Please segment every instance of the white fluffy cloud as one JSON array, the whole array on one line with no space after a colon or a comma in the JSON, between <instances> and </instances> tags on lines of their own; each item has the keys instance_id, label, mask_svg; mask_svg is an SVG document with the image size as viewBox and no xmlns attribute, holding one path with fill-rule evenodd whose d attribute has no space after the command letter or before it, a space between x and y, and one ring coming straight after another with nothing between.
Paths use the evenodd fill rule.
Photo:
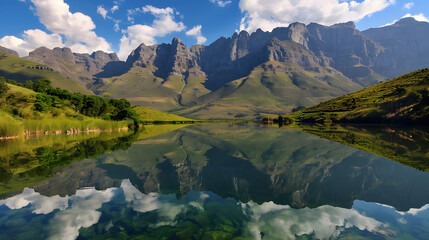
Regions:
<instances>
[{"instance_id":1,"label":"white fluffy cloud","mask_svg":"<svg viewBox=\"0 0 429 240\"><path fill-rule=\"evenodd\" d=\"M394 0L365 0L361 2L346 0L326 0L322 1L318 0L273 0L269 1L259 0L241 0L239 4L241 11L246 15L241 19L240 30L245 30L252 32L259 28L269 31L276 27L283 26L287 26L291 23L296 22L308 23L315 22L322 24L329 25L341 22L353 21L357 21L371 14L384 9L390 5L394 4Z\"/></svg>"},{"instance_id":2,"label":"white fluffy cloud","mask_svg":"<svg viewBox=\"0 0 429 240\"><path fill-rule=\"evenodd\" d=\"M192 36L196 38L197 40L197 44L202 44L206 42L207 40L202 34L202 30L201 32L202 26L200 25L198 25L186 32L187 37L188 36Z\"/></svg>"},{"instance_id":3,"label":"white fluffy cloud","mask_svg":"<svg viewBox=\"0 0 429 240\"><path fill-rule=\"evenodd\" d=\"M229 4L233 2L229 0L225 1L219 0L208 0L211 2L216 4L221 7L224 7Z\"/></svg>"},{"instance_id":4,"label":"white fluffy cloud","mask_svg":"<svg viewBox=\"0 0 429 240\"><path fill-rule=\"evenodd\" d=\"M155 18L151 26L147 25L138 24L130 26L122 32L125 32L120 41L120 49L118 55L119 58L125 60L132 50L133 50L137 47L142 43L149 45L156 44L156 37L162 37L170 33L175 32L179 32L183 31L186 27L182 22L178 22L174 20L175 12L171 7L163 8L158 8L148 5L141 8L130 10L128 12L128 19L133 20L133 15L139 13L151 13Z\"/></svg>"},{"instance_id":5,"label":"white fluffy cloud","mask_svg":"<svg viewBox=\"0 0 429 240\"><path fill-rule=\"evenodd\" d=\"M35 7L35 11L40 21L52 34L37 29L24 31L22 38L11 36L6 36L0 39L0 44L5 47L10 48L19 52L21 56L27 55L29 51L33 50L38 47L45 46L49 48L66 46L71 48L75 52L85 52L90 53L97 50L110 51L110 44L103 38L98 36L94 31L95 25L90 17L79 12L71 13L69 9L69 5L62 0L31 0Z\"/></svg>"},{"instance_id":6,"label":"white fluffy cloud","mask_svg":"<svg viewBox=\"0 0 429 240\"><path fill-rule=\"evenodd\" d=\"M107 10L101 6L98 6L97 9L97 13L101 15L105 20L107 16Z\"/></svg>"},{"instance_id":7,"label":"white fluffy cloud","mask_svg":"<svg viewBox=\"0 0 429 240\"><path fill-rule=\"evenodd\" d=\"M414 2L409 2L405 4L404 4L403 8L407 9L411 9L414 5Z\"/></svg>"},{"instance_id":8,"label":"white fluffy cloud","mask_svg":"<svg viewBox=\"0 0 429 240\"><path fill-rule=\"evenodd\" d=\"M55 34L48 34L44 31L37 29L32 30L26 30L22 35L22 39L14 36L6 36L0 39L0 45L10 49L16 50L20 56L28 55L28 53L38 47L43 46L48 47L46 48L62 47L64 46L61 35Z\"/></svg>"}]
</instances>

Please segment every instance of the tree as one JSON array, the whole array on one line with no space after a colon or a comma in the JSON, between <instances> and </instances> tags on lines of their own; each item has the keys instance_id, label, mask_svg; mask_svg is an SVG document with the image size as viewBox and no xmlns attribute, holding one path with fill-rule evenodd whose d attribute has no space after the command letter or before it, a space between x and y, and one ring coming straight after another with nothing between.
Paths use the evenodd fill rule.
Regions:
<instances>
[{"instance_id":1,"label":"tree","mask_svg":"<svg viewBox=\"0 0 429 240\"><path fill-rule=\"evenodd\" d=\"M38 79L40 80L36 80L33 85L33 90L37 92L44 93L51 89L51 81L47 79Z\"/></svg>"},{"instance_id":2,"label":"tree","mask_svg":"<svg viewBox=\"0 0 429 240\"><path fill-rule=\"evenodd\" d=\"M3 78L4 79L0 79L0 97L4 95L9 89L8 85L7 84L5 79Z\"/></svg>"},{"instance_id":3,"label":"tree","mask_svg":"<svg viewBox=\"0 0 429 240\"><path fill-rule=\"evenodd\" d=\"M136 126L136 128L139 124L140 123L138 114L134 111L136 110L130 109L128 109L130 108L119 111L113 118L113 119L119 121L127 119L127 118L133 120L134 122L134 126Z\"/></svg>"}]
</instances>

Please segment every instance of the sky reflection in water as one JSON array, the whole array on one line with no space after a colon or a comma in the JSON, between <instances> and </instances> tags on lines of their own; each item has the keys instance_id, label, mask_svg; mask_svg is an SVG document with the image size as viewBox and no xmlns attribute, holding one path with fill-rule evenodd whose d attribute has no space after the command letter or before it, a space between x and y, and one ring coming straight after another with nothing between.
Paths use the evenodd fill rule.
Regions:
<instances>
[{"instance_id":1,"label":"sky reflection in water","mask_svg":"<svg viewBox=\"0 0 429 240\"><path fill-rule=\"evenodd\" d=\"M242 237L250 239L291 239L312 238L322 239L363 236L369 238L396 239L401 238L422 239L429 238L428 174L378 156L292 129L275 129L233 125L188 127L147 139L138 140L127 149L105 154L96 158L75 162L63 169L57 170L53 177L24 190L19 194L0 201L0 239L55 239L130 238L138 236L157 239L162 237L183 239L196 238L227 238Z\"/></svg>"}]
</instances>

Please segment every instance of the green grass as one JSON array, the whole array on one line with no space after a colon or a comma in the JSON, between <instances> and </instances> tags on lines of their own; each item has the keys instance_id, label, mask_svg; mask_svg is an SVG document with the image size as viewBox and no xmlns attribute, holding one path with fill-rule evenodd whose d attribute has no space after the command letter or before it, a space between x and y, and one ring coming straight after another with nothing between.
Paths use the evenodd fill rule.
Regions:
<instances>
[{"instance_id":1,"label":"green grass","mask_svg":"<svg viewBox=\"0 0 429 240\"><path fill-rule=\"evenodd\" d=\"M185 122L194 121L194 120L169 113L163 112L153 109L145 107L137 106L134 109L138 115L140 120L143 122L156 122L154 121L160 122L158 121L171 122L176 121L181 122Z\"/></svg>"},{"instance_id":2,"label":"green grass","mask_svg":"<svg viewBox=\"0 0 429 240\"><path fill-rule=\"evenodd\" d=\"M375 85L350 94L345 95L316 105L286 116L296 121L309 122L320 122L325 121L342 122L365 123L418 123L427 124L429 121L429 69L422 69Z\"/></svg>"},{"instance_id":3,"label":"green grass","mask_svg":"<svg viewBox=\"0 0 429 240\"><path fill-rule=\"evenodd\" d=\"M181 106L177 103L177 97L178 93L173 86L164 85L164 79L154 76L153 72L157 70L152 68L133 67L126 73L122 75L109 78L103 78L103 83L94 87L98 93L109 93L114 98L125 98L132 103L158 109L162 111L166 111L178 108Z\"/></svg>"},{"instance_id":4,"label":"green grass","mask_svg":"<svg viewBox=\"0 0 429 240\"><path fill-rule=\"evenodd\" d=\"M8 137L19 136L23 134L24 133L24 129L22 123L3 111L0 111L0 137Z\"/></svg>"},{"instance_id":5,"label":"green grass","mask_svg":"<svg viewBox=\"0 0 429 240\"><path fill-rule=\"evenodd\" d=\"M32 132L37 131L65 131L71 129L76 129L81 131L92 130L111 130L120 129L126 127L132 123L132 121L108 121L100 119L90 118L85 118L84 120L72 119L64 117L60 117L58 118L54 118L39 120L23 120L22 123L25 129Z\"/></svg>"},{"instance_id":6,"label":"green grass","mask_svg":"<svg viewBox=\"0 0 429 240\"><path fill-rule=\"evenodd\" d=\"M51 80L53 87L57 87L61 88L66 89L73 92L78 92L86 94L91 94L93 93L81 85L69 79L64 78L57 73L50 70L32 69L28 66L39 66L43 64L41 64L29 61L10 54L7 54L3 52L0 52L0 76L3 76L9 79L12 79L18 82L23 83L28 80L47 79Z\"/></svg>"},{"instance_id":7,"label":"green grass","mask_svg":"<svg viewBox=\"0 0 429 240\"><path fill-rule=\"evenodd\" d=\"M61 106L50 111L46 112L38 112L34 110L35 97L37 93L29 89L16 86L11 84L7 84L9 88L8 92L4 96L0 97L0 137L23 137L26 131L34 132L41 131L45 132L60 131L64 132L71 129L82 131L91 130L112 130L124 128L130 125L133 121L109 121L101 119L88 117L78 114L72 109L66 106Z\"/></svg>"}]
</instances>

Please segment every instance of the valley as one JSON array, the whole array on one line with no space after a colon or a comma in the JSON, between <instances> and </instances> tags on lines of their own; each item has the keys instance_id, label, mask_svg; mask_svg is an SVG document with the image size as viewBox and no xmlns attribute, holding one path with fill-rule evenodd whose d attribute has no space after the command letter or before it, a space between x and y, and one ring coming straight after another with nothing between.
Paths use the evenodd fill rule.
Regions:
<instances>
[{"instance_id":1,"label":"valley","mask_svg":"<svg viewBox=\"0 0 429 240\"><path fill-rule=\"evenodd\" d=\"M175 37L169 45L164 43L150 46L143 44L130 53L126 61L120 61L116 54L97 51L91 54L80 54L71 52L69 48L39 48L31 52L24 60L20 60L12 54L8 54L8 58L25 61L30 60L51 70L37 70L37 74L18 69L10 70L5 63L0 63L4 69L3 74L9 78L18 78L23 81L29 77L53 77L53 85L74 91L89 92L114 98L125 98L134 104L168 112L172 112L185 117L197 119L259 119L268 114L286 114L297 108L307 107L372 85L428 66L429 45L423 36L429 35L429 23L416 21L412 18L405 18L389 26L359 31L352 22L328 26L312 23L308 25L294 23L287 27L279 27L270 32L259 30L251 34L242 31L227 38L222 37L207 46L195 45L189 48L179 39ZM405 34L415 34L414 38L406 38L396 41L391 39L401 38ZM18 74L27 74L27 78L21 78ZM63 77L61 81L55 79Z\"/></svg>"}]
</instances>

